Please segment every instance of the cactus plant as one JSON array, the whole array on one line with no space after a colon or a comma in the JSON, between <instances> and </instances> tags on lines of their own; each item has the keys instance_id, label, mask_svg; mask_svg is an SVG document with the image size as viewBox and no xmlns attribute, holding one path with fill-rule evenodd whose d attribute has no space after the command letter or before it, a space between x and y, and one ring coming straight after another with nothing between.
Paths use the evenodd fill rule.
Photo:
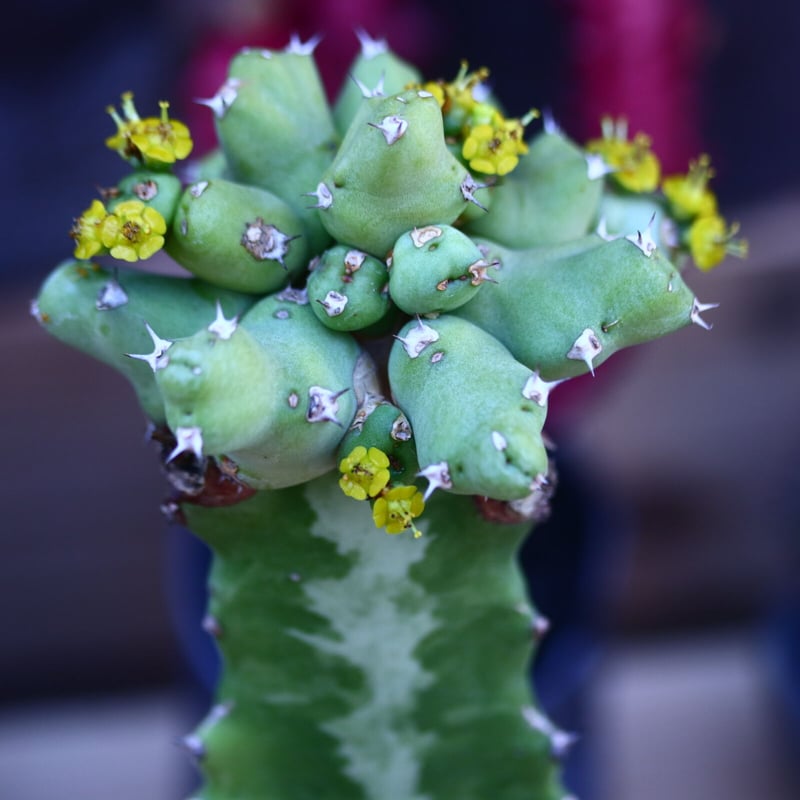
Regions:
<instances>
[{"instance_id":1,"label":"cactus plant","mask_svg":"<svg viewBox=\"0 0 800 800\"><path fill-rule=\"evenodd\" d=\"M160 447L171 494L164 507L210 546L214 555L206 630L215 637L225 662L215 707L185 741L203 773L197 800L362 800L564 800L559 761L572 739L540 709L526 672L543 626L514 558L534 522L545 518L556 477L543 433L552 390L568 378L597 370L612 353L694 323L710 328L684 274L692 263L706 270L745 247L718 212L705 155L684 174L661 180L658 160L643 135L629 139L623 123L604 120L601 137L581 146L545 117L543 129L532 130L538 111L508 119L487 86L488 70L462 66L453 80L427 80L380 41L363 37L350 79L330 105L321 88L311 44L294 39L284 51L243 50L218 93L204 102L215 116L220 147L187 171L179 168L192 149L190 133L162 104L159 116L141 118L128 91L119 112L109 109L118 131L106 141L132 169L73 223L74 254L47 277L32 311L47 332L117 369L131 381ZM117 263L145 261L163 248L187 274L176 277Z\"/></svg>"}]
</instances>

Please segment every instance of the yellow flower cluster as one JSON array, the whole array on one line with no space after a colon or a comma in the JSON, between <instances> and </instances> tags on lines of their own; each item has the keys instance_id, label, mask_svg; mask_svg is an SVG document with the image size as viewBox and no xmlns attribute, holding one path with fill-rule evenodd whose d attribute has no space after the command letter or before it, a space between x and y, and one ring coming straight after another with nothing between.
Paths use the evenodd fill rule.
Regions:
<instances>
[{"instance_id":1,"label":"yellow flower cluster","mask_svg":"<svg viewBox=\"0 0 800 800\"><path fill-rule=\"evenodd\" d=\"M708 183L713 174L708 156L704 154L690 163L687 175L674 175L664 178L662 190L668 203L670 212L675 219L688 225L685 240L696 267L704 271L710 270L721 262L728 253L739 256L745 256L747 252L747 241L734 239L739 229L738 223L729 226L717 210L717 201L715 195L708 187Z\"/></svg>"},{"instance_id":2,"label":"yellow flower cluster","mask_svg":"<svg viewBox=\"0 0 800 800\"><path fill-rule=\"evenodd\" d=\"M715 195L708 187L708 183L713 174L710 164L710 157L704 153L695 161L690 162L688 173L668 176L663 179L662 190L669 203L671 213L678 221L690 220L699 216L709 216L717 212L717 201Z\"/></svg>"},{"instance_id":3,"label":"yellow flower cluster","mask_svg":"<svg viewBox=\"0 0 800 800\"><path fill-rule=\"evenodd\" d=\"M628 125L624 117L614 121L611 117L605 117L601 122L602 137L591 140L586 144L586 151L600 155L611 171L611 176L622 188L636 193L654 192L658 187L661 175L661 168L659 160L652 150L650 138L641 132L636 134L632 140L628 138Z\"/></svg>"},{"instance_id":4,"label":"yellow flower cluster","mask_svg":"<svg viewBox=\"0 0 800 800\"><path fill-rule=\"evenodd\" d=\"M703 271L708 271L722 262L726 254L742 257L746 256L748 251L748 244L746 240L735 238L739 228L738 222L728 226L723 217L715 213L708 216L700 216L691 224L686 235L686 239L692 257L697 267Z\"/></svg>"},{"instance_id":5,"label":"yellow flower cluster","mask_svg":"<svg viewBox=\"0 0 800 800\"><path fill-rule=\"evenodd\" d=\"M519 164L519 156L527 152L528 148L524 140L524 127L538 114L534 110L521 119L506 119L499 109L486 98L480 97L484 92L484 83L489 74L488 69L483 68L471 73L467 72L467 62L462 62L460 71L452 82L437 81L423 84L420 88L433 94L442 109L445 133L449 140L461 144L461 156L473 171L489 175L506 175Z\"/></svg>"},{"instance_id":6,"label":"yellow flower cluster","mask_svg":"<svg viewBox=\"0 0 800 800\"><path fill-rule=\"evenodd\" d=\"M372 447L368 450L363 446L357 446L340 463L339 469L342 474L339 483L341 489L348 496L358 500L364 500L368 497L373 498L383 490L389 481L389 460L385 453L377 448Z\"/></svg>"},{"instance_id":7,"label":"yellow flower cluster","mask_svg":"<svg viewBox=\"0 0 800 800\"><path fill-rule=\"evenodd\" d=\"M109 212L100 200L95 200L76 221L70 233L76 244L74 251L75 258L84 260L99 255L109 254L115 258L129 262L147 259L163 247L166 222L159 212L137 200L131 200L120 203Z\"/></svg>"},{"instance_id":8,"label":"yellow flower cluster","mask_svg":"<svg viewBox=\"0 0 800 800\"><path fill-rule=\"evenodd\" d=\"M117 134L106 139L106 145L117 152L124 158L154 169L168 167L178 160L186 158L192 152L193 144L188 127L183 123L169 118L168 113L169 103L163 100L159 104L161 111L160 117L140 118L133 102L133 93L127 92L122 95L122 104L123 118L112 105L108 107L107 111L117 125Z\"/></svg>"},{"instance_id":9,"label":"yellow flower cluster","mask_svg":"<svg viewBox=\"0 0 800 800\"><path fill-rule=\"evenodd\" d=\"M339 463L339 469L342 474L339 483L341 489L348 496L358 500L374 499L373 510L373 520L377 528L385 528L387 533L398 534L410 528L416 538L422 534L412 521L423 513L424 502L421 492L413 485L401 485L388 488L390 476L388 456L378 448L372 447L368 449L358 445Z\"/></svg>"},{"instance_id":10,"label":"yellow flower cluster","mask_svg":"<svg viewBox=\"0 0 800 800\"><path fill-rule=\"evenodd\" d=\"M392 488L377 498L373 507L373 520L377 528L384 527L388 534L398 534L410 528L417 539L422 534L412 520L420 516L424 509L424 501L422 495L418 489L411 485L403 485Z\"/></svg>"}]
</instances>

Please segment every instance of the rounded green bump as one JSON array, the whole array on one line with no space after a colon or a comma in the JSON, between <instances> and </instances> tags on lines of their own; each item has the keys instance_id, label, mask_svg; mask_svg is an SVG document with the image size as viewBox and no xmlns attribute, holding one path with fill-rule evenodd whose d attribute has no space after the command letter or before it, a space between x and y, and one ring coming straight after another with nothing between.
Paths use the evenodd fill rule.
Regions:
<instances>
[{"instance_id":1,"label":"rounded green bump","mask_svg":"<svg viewBox=\"0 0 800 800\"><path fill-rule=\"evenodd\" d=\"M322 324L334 330L347 331L363 330L377 323L386 315L391 305L387 289L389 279L386 263L359 250L338 244L313 260L307 283L308 298L312 309Z\"/></svg>"},{"instance_id":2,"label":"rounded green bump","mask_svg":"<svg viewBox=\"0 0 800 800\"><path fill-rule=\"evenodd\" d=\"M431 225L406 232L397 239L392 252L389 288L391 299L407 314L427 314L448 311L462 306L473 298L484 282L494 280L488 273L491 264L485 260L478 246L465 234L449 225Z\"/></svg>"},{"instance_id":3,"label":"rounded green bump","mask_svg":"<svg viewBox=\"0 0 800 800\"><path fill-rule=\"evenodd\" d=\"M434 96L420 96L415 90L387 97L365 98L344 139L336 157L321 179L330 195L330 205L318 211L325 227L334 238L383 259L400 235L410 229L436 223L453 223L468 203L461 186L469 177L467 171L449 151L445 142L440 109ZM309 187L317 186L320 181L309 182Z\"/></svg>"},{"instance_id":4,"label":"rounded green bump","mask_svg":"<svg viewBox=\"0 0 800 800\"><path fill-rule=\"evenodd\" d=\"M506 346L517 359L549 381L570 377L592 371L619 349L657 338L689 324L694 296L681 278L678 269L657 249L653 249L637 237L604 240L597 235L550 247L513 250L488 242L482 243L488 257L500 263L498 285L490 292L481 292L473 301L454 312L491 333Z\"/></svg>"},{"instance_id":5,"label":"rounded green bump","mask_svg":"<svg viewBox=\"0 0 800 800\"><path fill-rule=\"evenodd\" d=\"M499 500L516 500L530 495L538 476L547 473L548 461L541 434L547 408L523 395L523 390L532 372L513 358L506 348L491 335L465 320L447 314L425 322L438 336L412 358L399 340L393 348L389 360L389 376L393 396L410 421L416 442L418 461L424 467L446 464L452 491L461 494L475 494ZM415 322L399 332L401 337L411 335Z\"/></svg>"},{"instance_id":6,"label":"rounded green bump","mask_svg":"<svg viewBox=\"0 0 800 800\"><path fill-rule=\"evenodd\" d=\"M243 292L264 293L279 289L303 271L309 256L306 229L297 214L277 196L266 190L221 179L197 181L185 190L180 200L166 245L167 252L182 266L194 274L221 286Z\"/></svg>"}]
</instances>

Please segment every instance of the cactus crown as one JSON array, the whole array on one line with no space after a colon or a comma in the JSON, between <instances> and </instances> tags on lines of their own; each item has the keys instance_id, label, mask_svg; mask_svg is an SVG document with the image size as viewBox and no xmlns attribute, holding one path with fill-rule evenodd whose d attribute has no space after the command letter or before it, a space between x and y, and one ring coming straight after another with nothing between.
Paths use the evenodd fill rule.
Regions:
<instances>
[{"instance_id":1,"label":"cactus crown","mask_svg":"<svg viewBox=\"0 0 800 800\"><path fill-rule=\"evenodd\" d=\"M453 80L426 80L381 42L359 33L363 48L351 69L352 80L329 106L315 67L314 45L294 38L284 51L242 51L216 97L202 101L214 115L220 147L181 171L176 166L193 152L190 133L162 101L158 116L140 118L130 91L122 95L121 111L107 109L118 130L105 141L133 170L91 204L73 223L74 257L52 274L36 303L36 318L57 336L111 363L132 381L147 415L167 432L166 461L176 465L190 458L201 475L214 469L246 490L296 485L339 467L344 494L371 505L374 523L391 534L411 530L433 491L471 494L537 514L553 489L543 430L551 388L572 376L591 373L620 348L656 338L692 322L710 327L699 315L714 305L699 302L683 279L688 265L710 270L728 254L743 255L747 246L718 212L708 155L699 156L684 175L661 176L660 163L645 133L629 137L626 120L603 119L600 136L582 146L570 140L549 117L540 131L531 130L538 111L507 119L487 83L488 69L461 67ZM163 249L194 279L116 269L114 261L144 262ZM211 481L186 489L185 470L177 480L185 499L202 499Z\"/></svg>"}]
</instances>

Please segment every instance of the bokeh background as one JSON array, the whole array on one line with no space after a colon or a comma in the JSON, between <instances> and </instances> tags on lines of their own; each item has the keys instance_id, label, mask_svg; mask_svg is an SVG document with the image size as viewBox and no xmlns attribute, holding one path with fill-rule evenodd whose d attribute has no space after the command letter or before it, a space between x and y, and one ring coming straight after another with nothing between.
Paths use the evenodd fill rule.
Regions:
<instances>
[{"instance_id":1,"label":"bokeh background","mask_svg":"<svg viewBox=\"0 0 800 800\"><path fill-rule=\"evenodd\" d=\"M12 1L6 5L0 54L0 201L4 226L0 256L0 425L4 442L0 577L0 796L9 800L179 798L190 792L196 774L176 743L202 715L215 665L208 643L197 632L205 557L184 530L166 525L158 509L165 490L153 449L144 440L145 423L122 379L48 338L28 315L28 304L50 268L71 252L67 231L101 186L114 185L122 172L118 158L101 144L114 128L104 109L129 88L143 110L168 97L175 116L190 122L201 150L212 142L211 112L192 101L215 93L229 57L242 45L283 47L291 33L324 35L316 53L329 90L335 93L358 46L353 30L360 26L435 77L452 77L461 59L491 68L491 79L512 114L545 107L578 142L597 134L602 113L626 114L633 129L648 131L667 170L682 170L698 152L711 152L724 214L741 222L752 256L686 278L703 301L719 301L711 334L694 327L616 358L560 400L556 390L552 428L562 480L551 521L534 532L522 554L535 600L554 622L534 679L555 721L581 735L567 766L571 788L583 799L790 800L800 795L800 425L800 159L798 153L800 6L775 0L550 0L472 5L435 2L273 0L113 3Z\"/></svg>"}]
</instances>

